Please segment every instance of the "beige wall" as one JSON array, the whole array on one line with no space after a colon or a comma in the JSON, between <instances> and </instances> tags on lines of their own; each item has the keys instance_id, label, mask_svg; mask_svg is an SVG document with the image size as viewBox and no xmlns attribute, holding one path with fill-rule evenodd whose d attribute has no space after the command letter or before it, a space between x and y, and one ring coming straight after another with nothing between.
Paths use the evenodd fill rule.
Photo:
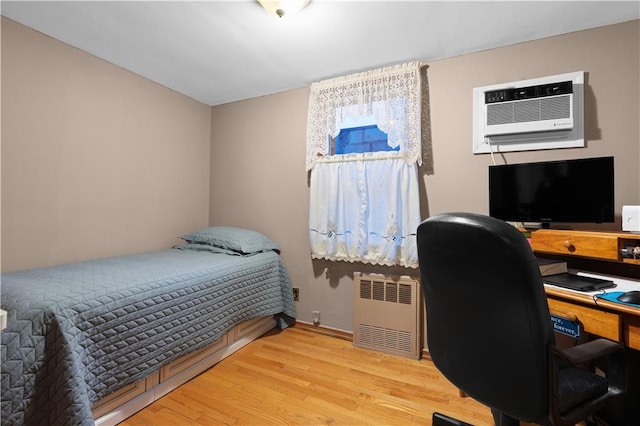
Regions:
<instances>
[{"instance_id":1,"label":"beige wall","mask_svg":"<svg viewBox=\"0 0 640 426\"><path fill-rule=\"evenodd\" d=\"M295 287L300 287L299 320L311 322L311 310L321 310L321 325L351 331L352 317L352 275L355 271L417 274L417 271L334 262L310 261L307 226L309 195L308 176L304 169L305 134L309 89L304 88L211 108L3 18L2 23L2 271L168 247L175 242L175 235L207 224L245 226L264 232L279 243ZM622 204L640 204L640 106L640 22L635 21L429 63L427 72L430 86L434 174L423 174L422 217L452 209L487 213L487 166L492 162L489 155L472 155L472 87L582 70L586 72L586 148L503 154L496 158L500 162L538 161L614 154L616 170L616 211L619 216ZM620 229L620 218L609 228Z\"/></svg>"},{"instance_id":2,"label":"beige wall","mask_svg":"<svg viewBox=\"0 0 640 426\"><path fill-rule=\"evenodd\" d=\"M634 204L640 202L640 141L638 132L640 71L639 64L640 46L639 21L594 29L440 61L430 64L429 74L435 174L425 178L431 214L459 209L483 212L488 212L487 183L487 165L491 164L490 155L471 155L472 121L472 88L487 85L576 71L585 71L585 132L586 148L534 151L505 154L495 159L499 163L511 163L613 155L616 169L616 205L617 223L603 226L617 230L621 229L621 209L623 204ZM456 180L460 196L452 197L450 183Z\"/></svg>"},{"instance_id":3,"label":"beige wall","mask_svg":"<svg viewBox=\"0 0 640 426\"><path fill-rule=\"evenodd\" d=\"M85 259L170 247L181 233L208 224L209 198L210 107L191 99L2 17L2 271L58 264Z\"/></svg>"},{"instance_id":4,"label":"beige wall","mask_svg":"<svg viewBox=\"0 0 640 426\"><path fill-rule=\"evenodd\" d=\"M586 148L509 153L495 157L499 163L510 163L610 155L615 157L617 223L605 227L619 230L622 204L640 204L640 133L639 129L640 21L634 21L429 63L427 70L430 88L433 149L433 174L423 176L423 216L453 210L488 213L487 171L491 161L490 155L472 155L472 88L481 86L576 71L586 71L585 118ZM264 232L280 243L295 286L300 288L300 300L297 305L298 319L311 323L312 310L321 310L321 325L350 331L352 324L352 275L355 271L417 274L415 270L389 269L358 264L310 261L307 220L309 196L308 179L304 169L306 115L309 89L305 88L212 108L212 143L210 223L252 227ZM329 278L322 270L330 265Z\"/></svg>"}]
</instances>

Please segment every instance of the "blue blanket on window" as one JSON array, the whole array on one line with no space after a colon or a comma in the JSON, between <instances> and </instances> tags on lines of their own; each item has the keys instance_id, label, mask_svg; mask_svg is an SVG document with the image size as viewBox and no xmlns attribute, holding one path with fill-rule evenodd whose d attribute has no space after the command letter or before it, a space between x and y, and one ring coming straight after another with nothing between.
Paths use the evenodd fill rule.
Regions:
<instances>
[{"instance_id":1,"label":"blue blanket on window","mask_svg":"<svg viewBox=\"0 0 640 426\"><path fill-rule=\"evenodd\" d=\"M96 260L67 265L22 271L2 275L1 307L8 312L7 327L1 335L1 415L3 425L36 423L52 425L93 424L91 406L103 397L123 386L141 379L190 351L201 348L217 340L236 324L254 318L276 314L280 327L285 327L295 314L289 275L278 255L271 251L248 256L240 256L173 249L159 252Z\"/></svg>"}]
</instances>

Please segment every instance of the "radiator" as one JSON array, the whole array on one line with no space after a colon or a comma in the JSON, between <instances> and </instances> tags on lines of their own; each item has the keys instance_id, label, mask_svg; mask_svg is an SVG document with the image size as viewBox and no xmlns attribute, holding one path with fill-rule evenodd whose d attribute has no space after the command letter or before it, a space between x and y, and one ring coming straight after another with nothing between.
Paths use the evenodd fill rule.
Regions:
<instances>
[{"instance_id":1,"label":"radiator","mask_svg":"<svg viewBox=\"0 0 640 426\"><path fill-rule=\"evenodd\" d=\"M421 339L421 323L422 305L420 280L407 276L389 276L378 274L364 274L357 271L354 275L354 345L358 347L416 359L420 359L422 350Z\"/></svg>"}]
</instances>

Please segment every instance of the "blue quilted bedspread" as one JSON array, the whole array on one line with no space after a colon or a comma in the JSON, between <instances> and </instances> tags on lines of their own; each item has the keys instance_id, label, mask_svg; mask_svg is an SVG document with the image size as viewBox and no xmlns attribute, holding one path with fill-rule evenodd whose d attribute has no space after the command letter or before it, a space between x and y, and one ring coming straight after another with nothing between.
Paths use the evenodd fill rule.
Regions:
<instances>
[{"instance_id":1,"label":"blue quilted bedspread","mask_svg":"<svg viewBox=\"0 0 640 426\"><path fill-rule=\"evenodd\" d=\"M276 252L265 252L246 257L173 249L159 252L96 260L73 264L4 274L1 283L1 307L8 312L7 327L1 335L1 417L3 425L22 424L72 425L93 424L91 407L98 400L121 387L139 380L188 352L209 345L241 321L275 314L282 328L294 318L295 312L288 272Z\"/></svg>"}]
</instances>

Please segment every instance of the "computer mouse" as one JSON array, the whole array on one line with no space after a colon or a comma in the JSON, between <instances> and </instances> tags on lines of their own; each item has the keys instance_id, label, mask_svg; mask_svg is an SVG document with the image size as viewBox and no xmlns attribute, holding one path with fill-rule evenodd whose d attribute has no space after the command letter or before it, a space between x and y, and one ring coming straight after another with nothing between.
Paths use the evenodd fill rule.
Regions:
<instances>
[{"instance_id":1,"label":"computer mouse","mask_svg":"<svg viewBox=\"0 0 640 426\"><path fill-rule=\"evenodd\" d=\"M624 293L617 297L617 300L624 303L627 303L640 305L640 291L629 291Z\"/></svg>"}]
</instances>

